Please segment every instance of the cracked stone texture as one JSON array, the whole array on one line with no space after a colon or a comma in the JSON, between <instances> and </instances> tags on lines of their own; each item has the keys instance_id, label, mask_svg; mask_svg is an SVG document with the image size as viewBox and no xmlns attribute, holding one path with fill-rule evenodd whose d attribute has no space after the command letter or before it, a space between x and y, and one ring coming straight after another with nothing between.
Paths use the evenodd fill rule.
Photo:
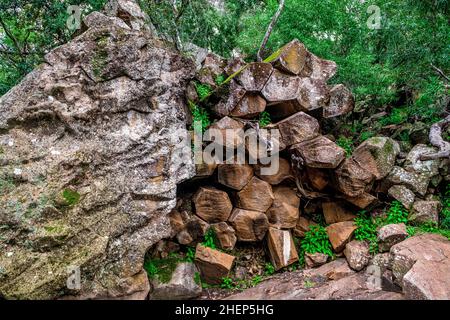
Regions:
<instances>
[{"instance_id":1,"label":"cracked stone texture","mask_svg":"<svg viewBox=\"0 0 450 320\"><path fill-rule=\"evenodd\" d=\"M176 203L176 184L195 175L195 170L190 158L179 161L178 156L181 136L178 131L186 128L184 94L185 83L193 76L194 64L170 49L162 42L154 38L148 28L143 28L141 19L145 16L133 0L114 0L109 4L114 8L87 18L86 31L67 44L53 50L45 56L45 62L32 72L18 85L0 99L0 180L0 297L24 299L50 299L65 295L77 296L89 293L89 297L117 297L133 295L133 287L123 283L133 283L133 278L141 272L145 253L149 247L161 239L170 235L170 226L167 216ZM66 285L68 266L79 266L81 270L81 290L69 290ZM106 15L116 12L121 19Z\"/></svg>"}]
</instances>

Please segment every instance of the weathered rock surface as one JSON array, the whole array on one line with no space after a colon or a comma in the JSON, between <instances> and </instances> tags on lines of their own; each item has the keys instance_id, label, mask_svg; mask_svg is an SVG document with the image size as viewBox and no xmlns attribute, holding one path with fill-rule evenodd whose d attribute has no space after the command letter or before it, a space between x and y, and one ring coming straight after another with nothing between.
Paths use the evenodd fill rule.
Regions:
<instances>
[{"instance_id":1,"label":"weathered rock surface","mask_svg":"<svg viewBox=\"0 0 450 320\"><path fill-rule=\"evenodd\" d=\"M297 98L299 88L300 78L291 76L280 71L275 69L272 73L264 87L261 92L262 94L269 104L273 104L288 100L292 100Z\"/></svg>"},{"instance_id":2,"label":"weathered rock surface","mask_svg":"<svg viewBox=\"0 0 450 320\"><path fill-rule=\"evenodd\" d=\"M363 272L357 273L349 269L345 259L339 259L326 264L318 268L278 274L254 287L232 295L228 296L226 300L336 300L400 300L404 299L402 293L389 292L378 289L371 286L372 276Z\"/></svg>"},{"instance_id":3,"label":"weathered rock surface","mask_svg":"<svg viewBox=\"0 0 450 320\"><path fill-rule=\"evenodd\" d=\"M235 230L225 222L219 222L221 223L211 225L214 231L218 241L221 248L226 250L230 250L234 249L237 239L235 232Z\"/></svg>"},{"instance_id":4,"label":"weathered rock surface","mask_svg":"<svg viewBox=\"0 0 450 320\"><path fill-rule=\"evenodd\" d=\"M384 137L374 137L368 139L355 149L352 156L365 170L373 174L377 181L385 177L390 173L394 166L396 158L400 150L398 144L390 138Z\"/></svg>"},{"instance_id":5,"label":"weathered rock surface","mask_svg":"<svg viewBox=\"0 0 450 320\"><path fill-rule=\"evenodd\" d=\"M357 217L341 203L339 202L323 202L322 205L323 213L325 220L326 223L329 224L346 221L350 221Z\"/></svg>"},{"instance_id":6,"label":"weathered rock surface","mask_svg":"<svg viewBox=\"0 0 450 320\"><path fill-rule=\"evenodd\" d=\"M144 28L143 13L133 0L113 2L120 5L118 10L108 10L108 15L119 11L118 18L112 19L101 13L96 13L96 23L86 23L92 26L72 41L53 50L45 56L45 62L32 72L18 85L0 98L0 142L3 152L1 156L0 176L13 180L14 187L0 194L0 221L9 228L1 230L1 270L0 295L6 298L31 299L52 299L64 294L81 295L87 292L93 297L125 297L134 293L120 284L130 281L141 272L145 253L150 246L171 233L167 216L176 203L176 184L195 175L194 168L189 157L180 162L175 156L180 149L181 130L185 129L184 86L195 70L192 63L157 40ZM67 290L68 266L81 267L81 290Z\"/></svg>"},{"instance_id":7,"label":"weathered rock surface","mask_svg":"<svg viewBox=\"0 0 450 320\"><path fill-rule=\"evenodd\" d=\"M413 147L408 154L405 161L404 167L406 171L414 172L430 177L437 175L439 172L439 168L440 160L438 159L428 160L424 161L420 160L420 156L427 154L432 154L436 152L436 149L422 144L418 144Z\"/></svg>"},{"instance_id":8,"label":"weathered rock surface","mask_svg":"<svg viewBox=\"0 0 450 320\"><path fill-rule=\"evenodd\" d=\"M365 193L367 188L374 180L374 175L366 170L363 166L363 164L353 157L351 157L344 160L340 166L334 171L334 176L336 183L335 187L345 195L349 197L356 197L360 196Z\"/></svg>"},{"instance_id":9,"label":"weathered rock surface","mask_svg":"<svg viewBox=\"0 0 450 320\"><path fill-rule=\"evenodd\" d=\"M232 111L230 115L234 117L249 118L253 118L265 110L266 106L266 102L264 98L259 95L260 94L247 93L242 99L239 103Z\"/></svg>"},{"instance_id":10,"label":"weathered rock surface","mask_svg":"<svg viewBox=\"0 0 450 320\"><path fill-rule=\"evenodd\" d=\"M415 195L413 192L406 187L402 185L396 185L389 188L388 192L389 196L390 196L401 203L405 208L409 210L413 204L414 203Z\"/></svg>"},{"instance_id":11,"label":"weathered rock surface","mask_svg":"<svg viewBox=\"0 0 450 320\"><path fill-rule=\"evenodd\" d=\"M342 84L338 84L331 89L329 93L330 97L329 99L329 103L323 107L323 117L326 118L336 117L341 115L346 114L352 111L354 107L354 99L352 94L350 90L343 85Z\"/></svg>"},{"instance_id":12,"label":"weathered rock surface","mask_svg":"<svg viewBox=\"0 0 450 320\"><path fill-rule=\"evenodd\" d=\"M243 142L243 130L244 126L242 123L227 116L226 116L211 125L204 139L210 141L214 141L218 145L225 146L226 148L233 149L239 147Z\"/></svg>"},{"instance_id":13,"label":"weathered rock surface","mask_svg":"<svg viewBox=\"0 0 450 320\"><path fill-rule=\"evenodd\" d=\"M315 138L319 135L319 124L317 120L303 112L299 112L279 122L275 125L280 131L282 138L283 143L287 146L291 146L291 145Z\"/></svg>"},{"instance_id":14,"label":"weathered rock surface","mask_svg":"<svg viewBox=\"0 0 450 320\"><path fill-rule=\"evenodd\" d=\"M313 268L318 267L326 263L328 259L328 255L321 253L312 253L314 254L309 253L305 253L305 264L307 268Z\"/></svg>"},{"instance_id":15,"label":"weathered rock surface","mask_svg":"<svg viewBox=\"0 0 450 320\"><path fill-rule=\"evenodd\" d=\"M360 271L369 264L370 258L369 246L366 242L354 240L348 243L347 243L343 252L346 258L349 265L353 270Z\"/></svg>"},{"instance_id":16,"label":"weathered rock surface","mask_svg":"<svg viewBox=\"0 0 450 320\"><path fill-rule=\"evenodd\" d=\"M409 221L415 224L429 223L433 223L437 224L439 221L439 214L442 208L440 201L416 201L413 206L412 211L408 218Z\"/></svg>"},{"instance_id":17,"label":"weathered rock surface","mask_svg":"<svg viewBox=\"0 0 450 320\"><path fill-rule=\"evenodd\" d=\"M177 265L171 277L170 281L166 283L162 283L157 280L152 281L152 289L149 296L149 300L181 300L194 298L200 295L202 291L201 285L195 282L195 274L197 270L196 266L192 263L184 262Z\"/></svg>"},{"instance_id":18,"label":"weathered rock surface","mask_svg":"<svg viewBox=\"0 0 450 320\"><path fill-rule=\"evenodd\" d=\"M323 136L319 136L315 138L296 144L291 147L291 151L296 156L301 158L306 166L314 168L318 168L333 169L337 167L345 158L345 151L340 147L330 140Z\"/></svg>"},{"instance_id":19,"label":"weathered rock surface","mask_svg":"<svg viewBox=\"0 0 450 320\"><path fill-rule=\"evenodd\" d=\"M274 200L272 205L266 213L270 224L273 227L284 229L290 229L295 227L297 223L299 217L299 213L300 199L297 194L292 188L285 186L278 186L273 188Z\"/></svg>"},{"instance_id":20,"label":"weathered rock surface","mask_svg":"<svg viewBox=\"0 0 450 320\"><path fill-rule=\"evenodd\" d=\"M261 165L257 165L255 169L255 174L262 180L272 185L277 185L284 181L286 179L293 176L293 175L291 171L291 165L289 161L283 158L279 158L279 165L278 170L276 173L269 175L265 174L261 174L263 173L261 169L266 166Z\"/></svg>"},{"instance_id":21,"label":"weathered rock surface","mask_svg":"<svg viewBox=\"0 0 450 320\"><path fill-rule=\"evenodd\" d=\"M448 257L443 261L418 260L403 278L403 290L406 299L423 300L450 300L450 259Z\"/></svg>"},{"instance_id":22,"label":"weathered rock surface","mask_svg":"<svg viewBox=\"0 0 450 320\"><path fill-rule=\"evenodd\" d=\"M268 60L275 65L275 67L293 75L298 75L303 69L306 63L307 51L306 47L298 39L294 39L294 40L284 46L275 52L272 56L267 59Z\"/></svg>"},{"instance_id":23,"label":"weathered rock surface","mask_svg":"<svg viewBox=\"0 0 450 320\"><path fill-rule=\"evenodd\" d=\"M255 241L261 241L264 237L268 229L269 225L268 218L263 212L246 210L235 208L232 213L230 217L229 221L233 226L236 232L237 239L240 241L250 242Z\"/></svg>"},{"instance_id":24,"label":"weathered rock surface","mask_svg":"<svg viewBox=\"0 0 450 320\"><path fill-rule=\"evenodd\" d=\"M411 172L407 171L401 167L395 166L389 174L384 180L383 183L388 185L388 187L394 185L403 185L412 191L422 196L426 194L430 178L425 175L422 175L415 172Z\"/></svg>"},{"instance_id":25,"label":"weathered rock surface","mask_svg":"<svg viewBox=\"0 0 450 320\"><path fill-rule=\"evenodd\" d=\"M249 64L241 71L237 77L238 81L241 83L245 90L250 91L260 92L266 84L274 69L270 63L265 63L255 62Z\"/></svg>"},{"instance_id":26,"label":"weathered rock surface","mask_svg":"<svg viewBox=\"0 0 450 320\"><path fill-rule=\"evenodd\" d=\"M363 193L355 197L345 196L344 195L344 199L348 202L362 209L364 209L372 205L377 202L377 198L374 196L368 193Z\"/></svg>"},{"instance_id":27,"label":"weathered rock surface","mask_svg":"<svg viewBox=\"0 0 450 320\"><path fill-rule=\"evenodd\" d=\"M352 221L346 221L332 224L325 228L328 235L333 248L335 252L340 252L344 249L346 244L350 241L352 236L354 232L357 228Z\"/></svg>"},{"instance_id":28,"label":"weathered rock surface","mask_svg":"<svg viewBox=\"0 0 450 320\"><path fill-rule=\"evenodd\" d=\"M249 182L253 176L253 170L251 166L247 165L239 165L237 164L233 165L223 164L218 166L218 182L223 185L238 191L245 187Z\"/></svg>"},{"instance_id":29,"label":"weathered rock surface","mask_svg":"<svg viewBox=\"0 0 450 320\"><path fill-rule=\"evenodd\" d=\"M253 177L250 181L242 190L237 193L237 207L248 210L252 210L256 211L265 212L269 209L273 202L274 198L271 186L266 182L257 178L258 177Z\"/></svg>"},{"instance_id":30,"label":"weathered rock surface","mask_svg":"<svg viewBox=\"0 0 450 320\"><path fill-rule=\"evenodd\" d=\"M217 223L223 221L227 221L230 215L233 208L232 204L228 195L226 192L212 187L201 187L193 197L193 201L195 205L196 214L201 218L207 222L212 223Z\"/></svg>"},{"instance_id":31,"label":"weathered rock surface","mask_svg":"<svg viewBox=\"0 0 450 320\"><path fill-rule=\"evenodd\" d=\"M442 284L448 283L448 271L440 272L448 269L450 253L450 242L442 236L435 234L425 234L409 238L393 246L390 250L390 254L392 262L392 270L397 283L403 285L404 276L408 273L416 262L421 261L427 261L436 263L435 267L423 269L423 266L418 267L414 272L424 271L419 275L424 279L430 280L429 286L436 285L436 289L441 288ZM411 276L411 282L419 283L415 280L419 276L416 274ZM443 264L446 266L437 267L437 264ZM450 287L446 286L447 294ZM427 287L422 287L425 291Z\"/></svg>"},{"instance_id":32,"label":"weathered rock surface","mask_svg":"<svg viewBox=\"0 0 450 320\"><path fill-rule=\"evenodd\" d=\"M300 216L293 231L294 235L297 237L305 237L305 233L310 230L310 226L315 225L317 225L317 223L304 217Z\"/></svg>"},{"instance_id":33,"label":"weathered rock surface","mask_svg":"<svg viewBox=\"0 0 450 320\"><path fill-rule=\"evenodd\" d=\"M196 248L195 261L196 265L200 271L201 276L202 280L210 284L220 284L223 277L227 277L232 267L235 257L217 250L198 244Z\"/></svg>"},{"instance_id":34,"label":"weathered rock surface","mask_svg":"<svg viewBox=\"0 0 450 320\"><path fill-rule=\"evenodd\" d=\"M298 256L292 236L289 230L281 230L274 228L270 227L267 233L267 243L269 250L270 258L272 263L276 271L284 267L288 266L298 260Z\"/></svg>"},{"instance_id":35,"label":"weathered rock surface","mask_svg":"<svg viewBox=\"0 0 450 320\"><path fill-rule=\"evenodd\" d=\"M389 251L392 246L404 240L408 237L408 232L407 234L406 226L403 222L399 224L389 224L382 227L378 230L377 238L379 243L379 251L384 252Z\"/></svg>"}]
</instances>

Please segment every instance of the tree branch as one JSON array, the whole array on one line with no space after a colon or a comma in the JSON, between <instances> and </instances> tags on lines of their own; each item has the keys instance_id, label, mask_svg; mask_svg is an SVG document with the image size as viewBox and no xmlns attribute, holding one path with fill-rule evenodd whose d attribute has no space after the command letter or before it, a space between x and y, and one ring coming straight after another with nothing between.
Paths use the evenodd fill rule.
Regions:
<instances>
[{"instance_id":1,"label":"tree branch","mask_svg":"<svg viewBox=\"0 0 450 320\"><path fill-rule=\"evenodd\" d=\"M429 138L431 144L439 149L438 153L430 154L424 154L419 158L423 161L436 159L441 158L450 158L450 143L446 141L442 138L442 130L450 124L450 115L444 119L432 125L430 129Z\"/></svg>"},{"instance_id":2,"label":"tree branch","mask_svg":"<svg viewBox=\"0 0 450 320\"><path fill-rule=\"evenodd\" d=\"M432 64L431 63L431 67L442 77L447 81L450 82L450 78L445 75L443 71Z\"/></svg>"},{"instance_id":3,"label":"tree branch","mask_svg":"<svg viewBox=\"0 0 450 320\"><path fill-rule=\"evenodd\" d=\"M257 53L257 61L259 62L263 61L262 54L264 50L272 32L274 27L276 24L280 15L284 8L285 2L285 0L279 0L279 6L270 23L264 37L260 47Z\"/></svg>"}]
</instances>

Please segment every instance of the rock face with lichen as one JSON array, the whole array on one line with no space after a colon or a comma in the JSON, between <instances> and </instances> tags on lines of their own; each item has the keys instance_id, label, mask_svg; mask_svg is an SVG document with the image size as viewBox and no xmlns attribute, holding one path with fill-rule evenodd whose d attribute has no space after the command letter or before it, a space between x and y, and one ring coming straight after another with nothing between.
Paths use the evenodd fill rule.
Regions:
<instances>
[{"instance_id":1,"label":"rock face with lichen","mask_svg":"<svg viewBox=\"0 0 450 320\"><path fill-rule=\"evenodd\" d=\"M85 18L83 33L67 44L57 48L46 55L44 63L31 73L18 85L0 99L0 297L11 299L48 299L68 295L87 298L132 296L136 292L140 292L144 298L149 285L142 282L142 267L145 253L151 245L171 234L167 215L176 204L176 184L193 176L194 168L189 159L177 160L182 130L186 128L184 91L185 83L194 73L194 64L153 37L149 28L144 28L146 17L133 0L111 0L103 13L95 12ZM67 286L68 270L71 266L80 268L81 279L80 288Z\"/></svg>"}]
</instances>

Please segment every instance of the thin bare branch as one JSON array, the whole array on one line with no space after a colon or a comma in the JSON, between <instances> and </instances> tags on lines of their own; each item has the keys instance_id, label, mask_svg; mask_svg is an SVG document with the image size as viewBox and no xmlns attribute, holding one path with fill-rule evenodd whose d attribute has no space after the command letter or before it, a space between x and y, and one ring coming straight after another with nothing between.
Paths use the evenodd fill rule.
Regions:
<instances>
[{"instance_id":1,"label":"thin bare branch","mask_svg":"<svg viewBox=\"0 0 450 320\"><path fill-rule=\"evenodd\" d=\"M285 2L285 0L279 0L279 6L270 23L264 37L260 47L257 54L257 58L258 62L259 62L263 61L262 54L266 46L272 32L278 20L278 19L282 12L284 8Z\"/></svg>"}]
</instances>

